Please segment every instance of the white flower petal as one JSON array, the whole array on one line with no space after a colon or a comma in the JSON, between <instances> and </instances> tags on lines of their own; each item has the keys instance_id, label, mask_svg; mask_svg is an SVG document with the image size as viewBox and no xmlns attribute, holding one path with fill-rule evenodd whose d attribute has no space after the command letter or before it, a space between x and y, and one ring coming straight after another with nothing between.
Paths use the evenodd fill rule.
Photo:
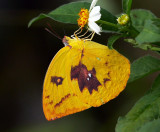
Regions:
<instances>
[{"instance_id":1,"label":"white flower petal","mask_svg":"<svg viewBox=\"0 0 160 132\"><path fill-rule=\"evenodd\" d=\"M100 13L96 13L98 14L95 14L91 16L89 14L89 21L97 21L101 18L101 14Z\"/></svg>"},{"instance_id":2,"label":"white flower petal","mask_svg":"<svg viewBox=\"0 0 160 132\"><path fill-rule=\"evenodd\" d=\"M96 6L90 11L89 16L93 16L95 14L100 13L100 6Z\"/></svg>"},{"instance_id":3,"label":"white flower petal","mask_svg":"<svg viewBox=\"0 0 160 132\"><path fill-rule=\"evenodd\" d=\"M102 28L95 23L96 22L91 21L88 23L89 29L89 30L93 31L100 35L101 29Z\"/></svg>"},{"instance_id":4,"label":"white flower petal","mask_svg":"<svg viewBox=\"0 0 160 132\"><path fill-rule=\"evenodd\" d=\"M89 11L91 11L94 7L96 4L98 0L93 0L90 7Z\"/></svg>"}]
</instances>

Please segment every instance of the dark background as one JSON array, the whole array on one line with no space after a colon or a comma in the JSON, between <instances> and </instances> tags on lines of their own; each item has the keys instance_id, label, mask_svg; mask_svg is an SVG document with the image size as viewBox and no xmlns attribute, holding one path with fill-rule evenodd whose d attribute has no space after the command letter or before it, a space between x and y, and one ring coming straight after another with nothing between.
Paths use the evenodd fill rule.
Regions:
<instances>
[{"instance_id":1,"label":"dark background","mask_svg":"<svg viewBox=\"0 0 160 132\"><path fill-rule=\"evenodd\" d=\"M1 43L0 53L1 60L0 81L0 131L7 132L55 132L88 132L90 131L101 132L105 131L110 132L114 132L114 130L118 117L126 114L140 97L150 88L156 74L153 74L128 85L124 91L115 99L100 107L96 108L92 108L54 121L48 122L43 115L42 106L42 90L44 77L49 64L53 57L59 49L63 47L62 42L44 30L48 23L50 23L55 31L62 36L66 35L70 36L78 27L75 25L63 24L47 19L34 23L32 27L28 29L27 26L29 20L43 12L46 13L58 7L63 4L71 2L68 0L38 0L40 1L32 0L0 0L0 45ZM117 50L132 61L146 54L151 54L156 55L156 54L131 47L131 45L120 40L114 45ZM150 10L160 18L160 12L159 10L160 0L133 0L133 8L142 8ZM97 3L115 15L121 13L121 0L102 0ZM107 43L107 39L110 34L102 34L101 36L95 35L93 41L105 44Z\"/></svg>"}]
</instances>

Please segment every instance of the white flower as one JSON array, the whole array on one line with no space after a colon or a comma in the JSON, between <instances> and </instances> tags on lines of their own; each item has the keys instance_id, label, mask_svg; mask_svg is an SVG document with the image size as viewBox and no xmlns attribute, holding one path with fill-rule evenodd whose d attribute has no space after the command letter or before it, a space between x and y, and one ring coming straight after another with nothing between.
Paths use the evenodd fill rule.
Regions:
<instances>
[{"instance_id":1,"label":"white flower","mask_svg":"<svg viewBox=\"0 0 160 132\"><path fill-rule=\"evenodd\" d=\"M89 11L86 9L81 9L80 13L79 14L80 18L78 20L78 25L82 28L87 24L88 24L89 30L94 32L100 35L101 29L102 31L101 27L96 24L96 20L97 22L101 17L100 10L100 6L95 6L98 0L93 0L90 7Z\"/></svg>"},{"instance_id":2,"label":"white flower","mask_svg":"<svg viewBox=\"0 0 160 132\"><path fill-rule=\"evenodd\" d=\"M94 5L92 4L91 5L89 12L89 17L88 22L89 30L93 31L100 35L101 29L102 28L95 23L97 21L101 18L100 10L100 6L95 6L95 3ZM98 0L93 0L93 2L91 3L93 3L94 1L98 2L96 1Z\"/></svg>"}]
</instances>

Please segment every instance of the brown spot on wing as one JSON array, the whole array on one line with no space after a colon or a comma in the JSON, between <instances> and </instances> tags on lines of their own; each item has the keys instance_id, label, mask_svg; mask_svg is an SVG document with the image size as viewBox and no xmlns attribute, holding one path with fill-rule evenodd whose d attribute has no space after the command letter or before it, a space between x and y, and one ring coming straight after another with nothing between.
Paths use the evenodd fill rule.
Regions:
<instances>
[{"instance_id":1,"label":"brown spot on wing","mask_svg":"<svg viewBox=\"0 0 160 132\"><path fill-rule=\"evenodd\" d=\"M59 103L55 104L54 108L55 106L55 108L59 106L60 106L61 103L65 100L71 96L71 94L67 94L67 95L63 97Z\"/></svg>"},{"instance_id":2,"label":"brown spot on wing","mask_svg":"<svg viewBox=\"0 0 160 132\"><path fill-rule=\"evenodd\" d=\"M47 99L49 99L50 96L49 95L44 97Z\"/></svg>"},{"instance_id":3,"label":"brown spot on wing","mask_svg":"<svg viewBox=\"0 0 160 132\"><path fill-rule=\"evenodd\" d=\"M57 85L57 86L62 84L64 78L55 76L51 76L51 81L52 83Z\"/></svg>"},{"instance_id":4,"label":"brown spot on wing","mask_svg":"<svg viewBox=\"0 0 160 132\"><path fill-rule=\"evenodd\" d=\"M110 79L106 78L104 78L104 84L108 81L110 81Z\"/></svg>"},{"instance_id":5,"label":"brown spot on wing","mask_svg":"<svg viewBox=\"0 0 160 132\"><path fill-rule=\"evenodd\" d=\"M84 56L84 48L82 51L81 58Z\"/></svg>"},{"instance_id":6,"label":"brown spot on wing","mask_svg":"<svg viewBox=\"0 0 160 132\"><path fill-rule=\"evenodd\" d=\"M84 88L87 88L88 89L90 94L92 94L93 90L99 91L98 90L98 86L100 86L101 85L99 81L98 81L96 77L96 72L94 67L92 70L88 71L86 66L85 65L80 63L79 65L71 68L71 80L76 79L78 80L78 83L80 91L82 92Z\"/></svg>"},{"instance_id":7,"label":"brown spot on wing","mask_svg":"<svg viewBox=\"0 0 160 132\"><path fill-rule=\"evenodd\" d=\"M50 105L54 104L53 103L53 101L49 102Z\"/></svg>"},{"instance_id":8,"label":"brown spot on wing","mask_svg":"<svg viewBox=\"0 0 160 132\"><path fill-rule=\"evenodd\" d=\"M111 78L110 75L110 71L107 73L109 78Z\"/></svg>"}]
</instances>

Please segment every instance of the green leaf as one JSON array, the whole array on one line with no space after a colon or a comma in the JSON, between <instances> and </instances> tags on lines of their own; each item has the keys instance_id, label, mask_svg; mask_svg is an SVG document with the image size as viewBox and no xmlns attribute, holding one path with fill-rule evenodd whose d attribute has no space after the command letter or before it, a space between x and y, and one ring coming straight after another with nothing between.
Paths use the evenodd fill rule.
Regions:
<instances>
[{"instance_id":1,"label":"green leaf","mask_svg":"<svg viewBox=\"0 0 160 132\"><path fill-rule=\"evenodd\" d=\"M128 113L128 114L123 117L120 117L116 126L116 132L159 132L160 128L160 74L156 79L153 85L151 90L136 103L133 107Z\"/></svg>"},{"instance_id":2,"label":"green leaf","mask_svg":"<svg viewBox=\"0 0 160 132\"><path fill-rule=\"evenodd\" d=\"M43 13L38 16L34 18L29 22L28 27L29 27L35 22L39 20L43 19L47 17L53 20L58 21L64 23L77 24L77 21L79 17L78 14L80 12L81 8L84 8L89 9L90 5L90 3L86 2L71 2L71 3L63 5L54 10L47 14L45 14ZM106 10L102 9L101 8L101 12L102 16L100 22L99 20L100 25L104 31L117 31L118 29L116 23L117 25L116 17Z\"/></svg>"},{"instance_id":3,"label":"green leaf","mask_svg":"<svg viewBox=\"0 0 160 132\"><path fill-rule=\"evenodd\" d=\"M116 35L109 37L108 42L107 44L109 49L114 49L112 46L115 42L116 41L120 38L124 36L122 35Z\"/></svg>"},{"instance_id":4,"label":"green leaf","mask_svg":"<svg viewBox=\"0 0 160 132\"><path fill-rule=\"evenodd\" d=\"M160 70L160 59L150 56L145 56L141 58L140 58L132 63L131 68L131 73L128 83L132 82L145 76L147 76L147 75Z\"/></svg>"},{"instance_id":5,"label":"green leaf","mask_svg":"<svg viewBox=\"0 0 160 132\"><path fill-rule=\"evenodd\" d=\"M141 9L137 9L135 10L131 10L131 14L130 15L132 23L132 25L137 31L141 32L143 30L145 21L148 20L156 18L156 17L153 13L148 10Z\"/></svg>"},{"instance_id":6,"label":"green leaf","mask_svg":"<svg viewBox=\"0 0 160 132\"><path fill-rule=\"evenodd\" d=\"M154 46L154 45L158 45L159 46L160 44L158 43L153 43L155 44L153 45L148 43L141 44L141 45L137 43L134 39L124 39L124 41L125 41L132 44L134 48L135 47L140 48L144 50L149 50L156 51L158 54L160 51L160 47Z\"/></svg>"},{"instance_id":7,"label":"green leaf","mask_svg":"<svg viewBox=\"0 0 160 132\"><path fill-rule=\"evenodd\" d=\"M157 119L150 121L142 126L137 132L152 132L150 131L155 132L159 132L160 128L160 119Z\"/></svg>"},{"instance_id":8,"label":"green leaf","mask_svg":"<svg viewBox=\"0 0 160 132\"><path fill-rule=\"evenodd\" d=\"M156 26L152 20L146 20L144 26L143 30L140 32L140 34L134 39L138 42L137 43L141 44L146 43L151 43L160 42L160 27L157 26L157 24Z\"/></svg>"},{"instance_id":9,"label":"green leaf","mask_svg":"<svg viewBox=\"0 0 160 132\"><path fill-rule=\"evenodd\" d=\"M59 7L47 14L43 14L43 13L36 17L32 19L29 23L28 27L32 25L34 21L35 22L39 20L47 17L53 20L58 21L64 23L68 23L77 24L78 14L80 12L81 8L84 8L89 9L90 5L90 3L84 2L70 2L72 3L65 4Z\"/></svg>"},{"instance_id":10,"label":"green leaf","mask_svg":"<svg viewBox=\"0 0 160 132\"><path fill-rule=\"evenodd\" d=\"M43 14L41 14L38 16L30 20L28 24L28 28L35 22L44 18L49 17L51 16L41 13Z\"/></svg>"},{"instance_id":11,"label":"green leaf","mask_svg":"<svg viewBox=\"0 0 160 132\"><path fill-rule=\"evenodd\" d=\"M160 18L155 18L157 19L152 19L154 25L155 25L160 28Z\"/></svg>"},{"instance_id":12,"label":"green leaf","mask_svg":"<svg viewBox=\"0 0 160 132\"><path fill-rule=\"evenodd\" d=\"M123 12L129 15L130 15L131 6L132 4L132 0L123 0L122 3Z\"/></svg>"}]
</instances>

